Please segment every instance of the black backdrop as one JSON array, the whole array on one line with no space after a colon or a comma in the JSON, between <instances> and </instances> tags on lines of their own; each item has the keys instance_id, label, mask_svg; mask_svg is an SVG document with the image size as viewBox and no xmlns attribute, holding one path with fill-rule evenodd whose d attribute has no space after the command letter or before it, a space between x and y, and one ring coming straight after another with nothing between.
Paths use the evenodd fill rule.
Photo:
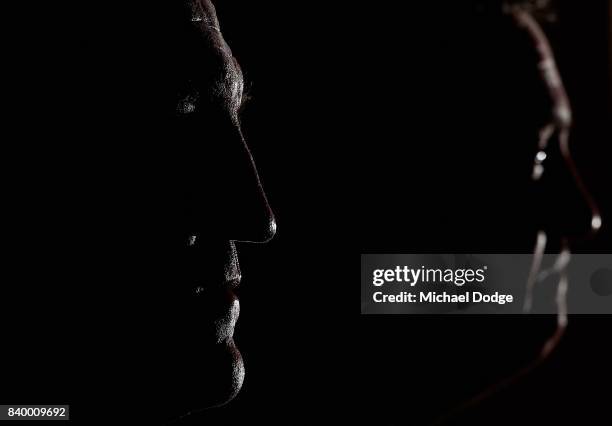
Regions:
<instances>
[{"instance_id":1,"label":"black backdrop","mask_svg":"<svg viewBox=\"0 0 612 426\"><path fill-rule=\"evenodd\" d=\"M360 252L449 251L529 252L537 224L530 217L546 206L520 212L520 199L509 197L513 210L486 216L486 202L507 207L493 189L477 209L442 210L430 194L445 191L477 196L498 182L502 196L520 172L527 176L532 152L528 144L504 151L504 132L491 110L504 111L528 122L541 113L536 106L542 93L525 66L532 59L515 40L519 38L495 12L498 2L489 2L483 9L493 17L484 24L471 7L444 2L403 8L390 2L361 6L271 2L265 4L220 2L217 7L225 35L251 82L252 99L242 120L279 225L276 239L264 247L240 247L245 280L241 293L243 310L237 338L246 360L247 376L242 393L228 406L208 413L208 419L224 424L263 423L358 424L427 424L484 387L514 372L533 358L554 327L554 318L443 318L357 317L356 273L351 273ZM587 424L603 424L612 376L605 336L610 322L607 318L572 318L566 339L551 360L529 377L454 420L501 424L548 422L573 414L591 418ZM605 223L612 208L607 186L612 179L607 146L610 139L610 81L607 1L587 5L558 1L558 22L548 28L557 50L558 59L574 108L576 125L571 143L580 168L603 210ZM544 215L543 223L572 228L587 217L562 171L551 168L562 184L551 189L557 199L570 198L566 207ZM483 83L493 94L518 92L510 105L488 104L479 111L482 131L471 138L448 129L480 118L461 109L487 94L464 89ZM443 157L444 150L475 167L491 163L463 192L457 167ZM575 247L579 252L611 251L609 226L596 239ZM449 79L459 82L455 92L464 99L443 96ZM481 72L491 63L508 73ZM417 203L396 195L417 194ZM421 118L418 111L442 111ZM446 188L447 182L457 182L453 189ZM432 166L439 178L430 178ZM514 72L514 81L503 80ZM519 130L507 130L515 138Z\"/></svg>"},{"instance_id":2,"label":"black backdrop","mask_svg":"<svg viewBox=\"0 0 612 426\"><path fill-rule=\"evenodd\" d=\"M242 312L235 338L245 359L247 373L243 390L232 403L189 419L206 424L426 424L481 388L516 370L535 355L554 325L554 318L359 317L358 307L357 260L361 252L528 251L537 225L550 224L553 237L561 227L584 223L586 215L561 168L550 167L552 202L541 205L527 186L533 143L516 143L536 127L542 94L529 64L531 56L499 11L499 2L430 2L402 7L392 2L363 4L226 1L216 2L223 32L251 83L251 100L243 115L244 130L278 221L278 236L269 244L239 246L244 281L240 291ZM572 145L581 170L604 212L604 227L598 239L577 246L577 250L610 252L611 203L607 187L612 178L607 145L610 140L610 89L608 1L579 2L559 1L559 22L550 28L575 111L576 126ZM524 380L457 419L461 424L474 419L483 424L509 424L560 421L575 413L587 424L604 424L612 379L608 342L610 319L572 317L566 338L550 361ZM97 5L72 9L78 28L58 25L44 12L57 6L48 4L33 15L62 32L61 42L78 40L78 29L96 24L108 31L113 21L94 22ZM93 401L70 388L75 412ZM33 41L55 59L52 41L38 38ZM19 54L27 58L30 52L14 42ZM78 75L78 67L62 77L68 80ZM14 103L14 110L31 112Z\"/></svg>"}]
</instances>

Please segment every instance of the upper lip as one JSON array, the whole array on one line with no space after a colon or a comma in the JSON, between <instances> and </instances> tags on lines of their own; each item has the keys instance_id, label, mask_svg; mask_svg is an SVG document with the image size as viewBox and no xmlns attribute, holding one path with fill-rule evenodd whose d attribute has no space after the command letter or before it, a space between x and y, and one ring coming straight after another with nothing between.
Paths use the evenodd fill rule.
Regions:
<instances>
[{"instance_id":1,"label":"upper lip","mask_svg":"<svg viewBox=\"0 0 612 426\"><path fill-rule=\"evenodd\" d=\"M231 277L227 277L225 283L224 281L224 286L227 287L232 290L236 290L239 286L241 281L241 276L239 272Z\"/></svg>"},{"instance_id":2,"label":"upper lip","mask_svg":"<svg viewBox=\"0 0 612 426\"><path fill-rule=\"evenodd\" d=\"M195 286L195 290L198 294L203 292L234 291L238 289L241 281L241 271L235 246L233 241L228 241L221 245L199 245L195 237L189 242L190 250L187 260L187 279Z\"/></svg>"}]
</instances>

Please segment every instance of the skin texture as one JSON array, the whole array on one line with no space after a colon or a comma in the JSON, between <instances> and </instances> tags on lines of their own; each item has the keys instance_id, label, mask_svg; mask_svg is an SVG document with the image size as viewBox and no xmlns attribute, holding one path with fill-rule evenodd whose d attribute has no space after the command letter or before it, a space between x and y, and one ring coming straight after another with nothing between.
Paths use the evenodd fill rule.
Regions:
<instances>
[{"instance_id":1,"label":"skin texture","mask_svg":"<svg viewBox=\"0 0 612 426\"><path fill-rule=\"evenodd\" d=\"M167 2L161 6L152 1L119 26L126 4L107 21L99 4L90 2L91 14L76 8L68 18L80 28L61 25L41 9L18 20L25 32L37 17L51 27L31 43L41 49L18 48L30 71L14 83L21 101L13 109L23 116L11 137L3 168L10 191L5 191L6 243L3 290L16 293L2 298L1 320L12 330L4 364L15 366L4 373L0 387L12 401L70 401L81 419L100 418L100 401L112 400L135 424L155 424L203 407L222 404L234 395L240 383L240 361L231 341L234 300L223 288L234 284L238 269L231 241L265 241L271 236L271 215L249 152L238 129L236 67L218 32L210 3ZM345 45L325 40L326 32L307 42L314 52L307 60L292 38L298 31L308 38L317 21L303 13L305 25L287 36L281 31L273 35L285 41L267 49L279 52L270 79L301 114L284 112L278 119L280 131L304 144L278 142L282 152L304 152L278 161L308 183L287 190L298 211L294 224L307 238L301 246L311 256L310 242L334 254L317 262L334 276L341 262L334 251L354 259L348 250L336 250L312 223L330 231L332 241L346 229L368 249L427 252L456 241L459 249L494 250L530 249L540 223L524 226L535 214L528 195L539 127L549 118L550 107L529 39L517 44L511 18L458 38L473 27L462 23L460 14L437 12L433 15L395 13L398 28L415 34L384 34L392 28L385 19L370 26L372 18L356 21L373 42L354 44L352 30L344 30L345 13L335 26L351 41ZM312 369L300 368L276 373L303 390L305 406L313 400L305 384L314 383L335 398L345 387L329 385L328 379L354 357L343 357L315 382ZM388 365L390 353L397 361L414 353L413 340L398 340L384 327L376 327L369 350L381 356L370 365ZM285 364L311 366L313 352L323 365L332 354L313 331L319 324L293 331L293 341L312 338L312 351L303 351L302 341ZM319 41L325 41L343 62L345 49L358 44L360 63L355 68L335 67L319 57ZM446 323L433 333L441 349L423 352L445 358L448 338L463 337L464 325L449 330ZM290 296L315 287L322 275L318 268L304 268L304 277L293 277ZM368 164L354 181L343 170L363 147ZM343 136L334 141L318 123L328 108ZM338 195L337 179L356 189L361 200L355 208ZM415 381L408 369L404 378L388 377L402 392L383 391L405 405L404 384ZM349 142L332 174L318 164ZM446 18L462 29L433 43ZM356 102L334 102L338 88L349 85ZM397 329L432 330L432 321L407 324L397 321ZM476 347L483 334L474 332L474 339L456 340L456 348ZM544 180L564 165L550 153ZM513 38L498 44L496 31L506 24ZM93 43L81 44L81 27L97 34ZM292 391L280 392L277 404L298 399ZM464 351L466 362L494 359ZM66 29L65 41L50 38L56 28ZM387 383L363 387L368 393L387 388ZM381 407L368 394L363 407ZM321 330L332 329L336 341L337 328L321 320ZM539 349L547 328L531 342ZM571 196L575 186L568 184L561 199ZM245 269L242 285L254 285ZM503 345L490 344L486 346L505 354ZM252 23L249 28L266 28L266 21ZM368 117L352 116L352 108L361 110ZM533 124L536 108L545 117ZM335 212L339 220L326 221L325 215ZM403 79L390 81L390 68ZM405 344L406 353L397 354L397 344ZM500 179L500 191L487 190ZM302 380L295 380L293 370L301 370ZM560 215L544 215L547 224ZM459 389L472 381L456 380ZM262 371L276 369L271 360ZM272 111L293 109L282 104ZM427 394L414 385L414 393Z\"/></svg>"},{"instance_id":2,"label":"skin texture","mask_svg":"<svg viewBox=\"0 0 612 426\"><path fill-rule=\"evenodd\" d=\"M232 336L241 309L237 295L242 276L237 250L242 242L266 242L272 238L276 230L274 217L265 195L251 154L241 133L239 111L243 102L244 81L240 67L223 37L212 2L195 0L163 11L166 25L153 31L133 68L138 71L135 79L126 81L128 90L138 90L139 109L126 118L135 133L129 144L144 149L129 151L137 156L144 155L135 170L147 179L129 179L131 183L139 183L138 202L128 204L135 216L129 232L137 232L142 242L138 260L143 263L136 269L136 281L148 285L150 307L139 307L136 312L145 314L149 322L141 342L132 349L146 361L136 384L147 404L161 409L152 416L157 420L172 419L193 411L226 403L239 392L244 378L243 360Z\"/></svg>"},{"instance_id":3,"label":"skin texture","mask_svg":"<svg viewBox=\"0 0 612 426\"><path fill-rule=\"evenodd\" d=\"M238 290L242 277L237 254L243 242L266 242L274 236L276 225L252 157L241 132L239 115L244 85L239 65L222 35L213 4L205 0L151 5L132 14L128 7L106 19L101 9L85 27L95 34L84 43L69 25L65 41L37 37L28 57L33 58L21 87L28 88L29 111L16 117L21 142L13 145L11 165L3 170L17 177L6 200L11 217L4 241L10 247L2 292L2 322L14 324L18 338L4 360L16 367L1 380L2 400L32 400L67 401L79 406L80 418L121 418L131 424L162 424L192 411L226 403L240 391L245 369L232 335L239 315ZM96 401L113 398L115 409L101 412ZM45 68L51 61L51 51L56 65ZM49 25L56 21L46 14Z\"/></svg>"},{"instance_id":4,"label":"skin texture","mask_svg":"<svg viewBox=\"0 0 612 426\"><path fill-rule=\"evenodd\" d=\"M240 354L233 340L233 331L239 312L239 301L233 292L240 284L241 276L235 242L265 242L272 238L276 229L274 218L265 196L251 155L241 133L239 115L243 100L244 81L240 67L222 36L214 7L210 1L194 0L189 6L190 18L183 42L185 49L182 58L186 64L176 109L179 126L206 126L206 143L212 143L209 164L217 177L227 170L231 172L217 184L211 175L210 184L219 186L208 188L214 199L201 199L200 188L189 188L186 215L193 231L188 240L190 256L195 259L190 266L195 269L199 266L197 256L223 247L223 256L219 257L219 280L196 277L193 283L196 298L201 299L203 310L202 315L207 318L208 324L203 326L207 333L208 342L202 344L202 350L209 351L202 360L203 397L193 408L222 404L233 398L240 389L244 376L244 368ZM201 231L200 222L203 218L211 219L207 211L212 206L220 206L214 214L215 230ZM196 164L190 171L199 173L200 166ZM223 168L210 164L222 160ZM223 245L216 246L214 241L220 241Z\"/></svg>"}]
</instances>

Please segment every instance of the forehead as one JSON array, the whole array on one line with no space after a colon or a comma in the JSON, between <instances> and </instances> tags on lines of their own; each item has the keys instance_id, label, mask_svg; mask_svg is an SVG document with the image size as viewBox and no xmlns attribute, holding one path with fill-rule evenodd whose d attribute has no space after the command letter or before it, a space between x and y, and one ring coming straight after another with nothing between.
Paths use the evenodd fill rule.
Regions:
<instances>
[{"instance_id":1,"label":"forehead","mask_svg":"<svg viewBox=\"0 0 612 426\"><path fill-rule=\"evenodd\" d=\"M215 10L211 2L206 0L189 0L184 6L180 15L175 20L172 31L168 34L170 43L164 43L167 47L168 61L174 70L173 74L185 85L198 91L201 95L208 90L216 97L234 97L238 87L242 85L242 74L240 68L222 34Z\"/></svg>"},{"instance_id":2,"label":"forehead","mask_svg":"<svg viewBox=\"0 0 612 426\"><path fill-rule=\"evenodd\" d=\"M184 34L187 39L182 41L195 43L194 47L199 50L193 53L206 54L216 57L221 61L225 61L231 58L231 51L224 39L222 35L219 22L214 7L210 1L206 0L187 0L186 17L185 15L182 23L188 27Z\"/></svg>"},{"instance_id":3,"label":"forehead","mask_svg":"<svg viewBox=\"0 0 612 426\"><path fill-rule=\"evenodd\" d=\"M177 113L177 102L187 99L197 100L196 110L210 107L217 111L234 111L241 101L242 75L221 32L215 11L210 2L198 0L170 0L161 2L154 2L143 13L142 18L133 22L121 36L120 41L108 56L103 51L100 59L108 61L108 66L112 71L106 78L108 90L99 95L114 99L129 99L125 104L126 114L142 116L144 120L153 115L166 117Z\"/></svg>"},{"instance_id":4,"label":"forehead","mask_svg":"<svg viewBox=\"0 0 612 426\"><path fill-rule=\"evenodd\" d=\"M219 24L214 7L210 2L202 0L189 0L181 6L179 14L162 20L167 28L167 37L171 42L169 48L185 52L185 54L205 54L222 61L227 55L231 56L231 52L221 33Z\"/></svg>"},{"instance_id":5,"label":"forehead","mask_svg":"<svg viewBox=\"0 0 612 426\"><path fill-rule=\"evenodd\" d=\"M208 25L215 28L219 29L219 25L218 20L215 9L211 2L208 0L188 0L188 5L190 16L192 22L200 22Z\"/></svg>"}]
</instances>

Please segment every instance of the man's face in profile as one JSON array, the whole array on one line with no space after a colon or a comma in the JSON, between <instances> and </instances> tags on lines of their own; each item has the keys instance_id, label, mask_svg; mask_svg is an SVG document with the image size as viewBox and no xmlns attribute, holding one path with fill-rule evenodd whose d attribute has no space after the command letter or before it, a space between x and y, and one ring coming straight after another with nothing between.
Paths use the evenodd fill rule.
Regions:
<instances>
[{"instance_id":1,"label":"man's face in profile","mask_svg":"<svg viewBox=\"0 0 612 426\"><path fill-rule=\"evenodd\" d=\"M213 5L207 0L187 2L171 2L159 8L154 4L126 28L102 28L101 45L88 46L91 56L70 56L71 72L46 86L57 85L61 93L53 97L40 93L36 99L50 99L49 108L36 107L36 120L30 119L28 144L19 145L13 159L26 159L14 167L24 176L12 206L16 211L13 227L17 240L12 251L19 279L4 288L15 292L14 305L4 312L10 322L25 318L33 323L44 317L48 329L63 330L73 336L59 349L45 353L40 369L68 375L63 379L45 376L44 383L61 383L75 398L82 396L92 403L102 396L148 409L132 410L134 417L162 421L192 410L228 402L240 389L244 373L241 357L232 336L240 310L236 294L242 277L236 251L241 242L265 242L274 236L275 223L252 158L241 133L239 112L243 102L243 79L240 67L222 36ZM44 380L36 368L31 379L7 376L2 386L16 399L29 400L28 389L35 387L44 395L59 395L61 391L36 384ZM8 355L18 360L41 352L25 342Z\"/></svg>"},{"instance_id":2,"label":"man's face in profile","mask_svg":"<svg viewBox=\"0 0 612 426\"><path fill-rule=\"evenodd\" d=\"M125 401L135 418L169 419L195 409L223 404L239 391L243 377L242 360L232 336L239 312L238 285L258 285L249 280L249 270L241 271L237 257L242 243L267 241L274 233L274 219L239 127L244 84L239 66L223 38L212 4L207 0L188 0L146 5L159 11L158 17L147 8L114 45L103 40L103 48L91 47L93 72L83 72L80 55L65 79L83 84L72 99L62 84L48 82L59 91L46 110L39 105L40 96L28 98L26 127L37 136L25 139L25 163L11 178L20 189L15 202L21 217L8 223L17 233L21 244L11 247L20 279L6 285L24 288L24 297L5 299L20 306L7 309L9 321L32 325L37 340L23 343L31 334L13 335L10 353L41 366L29 378L15 370L13 379L1 379L14 400L29 401L32 387L40 390L42 403L55 394L65 371L77 372L66 401ZM448 12L436 2L426 2L396 16L400 23L363 21L361 31L373 36L372 50L360 45L364 61L377 71L370 74L357 67L358 82L353 89L368 120L349 119L350 99L335 101L336 89L348 82L353 69L335 68L317 55L307 57L324 76L309 75L310 69L293 66L297 76L286 88L293 107L305 98L301 121L317 139L305 149L317 162L344 142L321 123L323 104L333 104L339 128L358 131L337 169L353 163L355 151L364 148L367 161L358 179L341 179L346 186L359 192L358 214L364 218L349 233L363 243L362 249L426 252L430 250L532 248L536 229L523 226L534 213L528 191L539 129L550 109L531 46L502 12L467 21L471 9L453 1ZM310 195L312 216L323 224L327 213L336 210L337 172L323 186L334 195L328 207L318 195ZM307 164L296 154L303 181L318 173L318 163ZM334 82L332 88L309 94L310 78ZM338 251L325 234L316 234L315 247ZM313 351L325 358L331 355L314 335ZM115 31L113 19L98 28L107 36ZM341 57L348 46L326 40ZM47 61L35 77L48 73L52 61ZM300 47L288 36L286 44L301 54ZM303 33L317 28L308 17ZM303 272L319 276L319 264ZM373 89L381 99L360 96ZM336 269L340 258L335 254L328 263ZM313 220L298 212L296 222ZM324 224L334 230L350 223ZM425 356L436 351L421 344ZM418 12L433 6L432 16ZM309 47L319 52L315 37ZM545 166L555 163L552 151ZM35 386L43 378L48 387ZM413 340L404 342L414 352ZM299 125L286 133L300 132ZM39 117L51 116L50 124Z\"/></svg>"},{"instance_id":3,"label":"man's face in profile","mask_svg":"<svg viewBox=\"0 0 612 426\"><path fill-rule=\"evenodd\" d=\"M239 113L244 103L244 81L240 66L223 37L213 4L207 0L192 0L177 17L176 31L164 51L171 66L162 68L168 72L160 75L169 104L155 103L161 109L153 114L169 129L169 161L181 162L170 168L178 175L168 177L168 182L174 182L178 197L168 194L172 203L183 204L174 214L178 213L175 232L178 236L176 249L181 253L178 258L170 257L170 275L179 276L184 282L168 284L186 286L177 292L172 288L162 289L161 296L175 294L178 307L169 323L180 329L175 336L170 329L171 354L161 368L170 371L168 388L160 391L179 392L186 407L195 409L223 403L232 398L240 389L244 374L242 359L233 339L233 332L239 312L239 303L236 294L241 278L235 242L265 242L274 236L276 225L262 188L250 153L242 136ZM183 270L175 275L177 267ZM182 341L174 341L178 335Z\"/></svg>"},{"instance_id":4,"label":"man's face in profile","mask_svg":"<svg viewBox=\"0 0 612 426\"><path fill-rule=\"evenodd\" d=\"M32 46L17 45L28 72L14 82L25 108L15 107L17 132L6 156L7 189L4 204L11 219L6 219L7 265L0 296L2 322L20 330L12 348L5 351L7 364L29 367L6 372L1 381L2 401L66 402L79 407L79 418L111 415L133 424L158 424L189 412L226 403L239 392L245 375L241 356L233 336L240 309L238 295L242 277L238 256L241 244L266 242L274 236L276 225L251 154L241 133L240 112L245 102L243 72L222 35L214 7L210 0L188 0L102 6L90 5L95 13L68 6L36 11L46 25L36 22ZM113 411L93 408L101 401L113 401Z\"/></svg>"}]
</instances>

